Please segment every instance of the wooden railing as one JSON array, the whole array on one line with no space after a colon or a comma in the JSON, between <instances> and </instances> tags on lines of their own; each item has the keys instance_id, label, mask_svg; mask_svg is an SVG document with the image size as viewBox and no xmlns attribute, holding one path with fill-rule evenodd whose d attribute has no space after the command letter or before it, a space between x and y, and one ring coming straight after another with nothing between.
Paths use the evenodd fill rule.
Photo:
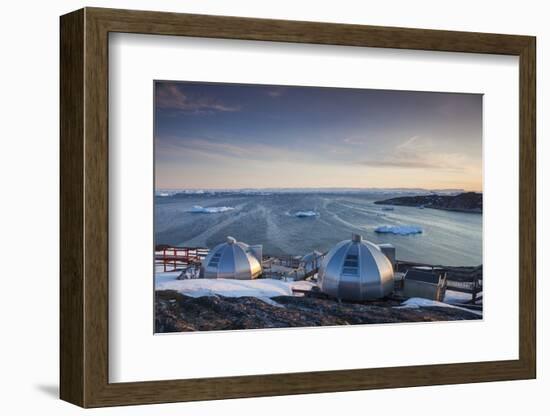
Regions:
<instances>
[{"instance_id":1,"label":"wooden railing","mask_svg":"<svg viewBox=\"0 0 550 416\"><path fill-rule=\"evenodd\" d=\"M186 267L192 264L200 264L208 254L209 250L208 248L200 247L168 247L165 246L159 247L155 250L155 267L160 266L162 267L164 272L181 270Z\"/></svg>"},{"instance_id":2,"label":"wooden railing","mask_svg":"<svg viewBox=\"0 0 550 416\"><path fill-rule=\"evenodd\" d=\"M430 265L405 261L397 261L395 269L400 272L406 272L408 269L421 267L436 272L446 273L447 277L446 289L454 291L473 295L470 301L472 304L481 299L482 295L478 296L483 290L483 273L482 266L474 267L459 267L437 266Z\"/></svg>"},{"instance_id":3,"label":"wooden railing","mask_svg":"<svg viewBox=\"0 0 550 416\"><path fill-rule=\"evenodd\" d=\"M471 303L475 303L477 301L481 299L481 297L478 298L478 294L482 293L483 289L482 284L482 279L473 278L473 281L467 282L463 281L459 281L447 280L447 289L458 292L470 294L472 295Z\"/></svg>"}]
</instances>

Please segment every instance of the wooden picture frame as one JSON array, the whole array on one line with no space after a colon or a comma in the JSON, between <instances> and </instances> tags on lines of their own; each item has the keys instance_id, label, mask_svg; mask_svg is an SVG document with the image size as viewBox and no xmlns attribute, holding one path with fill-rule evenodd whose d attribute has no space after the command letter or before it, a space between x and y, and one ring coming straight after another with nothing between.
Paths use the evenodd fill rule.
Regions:
<instances>
[{"instance_id":1,"label":"wooden picture frame","mask_svg":"<svg viewBox=\"0 0 550 416\"><path fill-rule=\"evenodd\" d=\"M62 399L83 407L91 407L344 391L536 378L536 297L535 282L536 244L535 55L535 37L523 36L306 22L92 8L86 8L61 16L61 92L61 148L60 345L60 395ZM115 32L355 46L510 55L519 56L520 183L519 324L519 359L515 360L281 374L127 383L109 383L108 374L108 57L108 34Z\"/></svg>"}]
</instances>

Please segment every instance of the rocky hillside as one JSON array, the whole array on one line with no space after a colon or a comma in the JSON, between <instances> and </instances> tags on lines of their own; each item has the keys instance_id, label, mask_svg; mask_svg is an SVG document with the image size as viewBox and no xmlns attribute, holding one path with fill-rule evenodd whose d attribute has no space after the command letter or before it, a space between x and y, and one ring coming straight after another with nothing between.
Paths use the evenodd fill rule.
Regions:
<instances>
[{"instance_id":1,"label":"rocky hillside","mask_svg":"<svg viewBox=\"0 0 550 416\"><path fill-rule=\"evenodd\" d=\"M171 290L156 291L155 332L171 332L273 328L384 323L463 320L480 319L479 316L465 310L445 307L396 308L401 302L390 300L366 303L340 303L334 300L307 296L303 297L281 296L271 298L274 304L269 304L257 298L251 297L234 298L219 296L190 297Z\"/></svg>"},{"instance_id":2,"label":"rocky hillside","mask_svg":"<svg viewBox=\"0 0 550 416\"><path fill-rule=\"evenodd\" d=\"M436 194L413 196L398 197L374 202L376 204L385 205L408 206L429 208L474 213L482 213L482 194L474 192L468 192L455 195L438 195Z\"/></svg>"}]
</instances>

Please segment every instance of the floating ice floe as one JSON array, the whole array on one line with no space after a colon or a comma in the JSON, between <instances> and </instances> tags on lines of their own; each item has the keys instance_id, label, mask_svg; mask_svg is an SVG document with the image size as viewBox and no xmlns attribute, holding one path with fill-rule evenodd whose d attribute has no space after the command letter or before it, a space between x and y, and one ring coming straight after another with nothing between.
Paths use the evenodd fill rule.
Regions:
<instances>
[{"instance_id":1,"label":"floating ice floe","mask_svg":"<svg viewBox=\"0 0 550 416\"><path fill-rule=\"evenodd\" d=\"M191 208L190 212L195 213L207 213L205 214L221 213L233 210L235 209L232 207L228 207L224 206L220 207L204 207L197 205L196 205Z\"/></svg>"},{"instance_id":2,"label":"floating ice floe","mask_svg":"<svg viewBox=\"0 0 550 416\"><path fill-rule=\"evenodd\" d=\"M175 195L176 193L177 195L177 191L166 189L161 189L163 190L158 190L155 192L155 196L160 197L170 197Z\"/></svg>"},{"instance_id":3,"label":"floating ice floe","mask_svg":"<svg viewBox=\"0 0 550 416\"><path fill-rule=\"evenodd\" d=\"M187 189L183 190L180 190L178 193L189 195L194 195L198 194L200 195L205 194L205 191L201 189Z\"/></svg>"},{"instance_id":4,"label":"floating ice floe","mask_svg":"<svg viewBox=\"0 0 550 416\"><path fill-rule=\"evenodd\" d=\"M315 217L319 215L320 214L314 211L298 211L293 215L300 218L305 217Z\"/></svg>"},{"instance_id":5,"label":"floating ice floe","mask_svg":"<svg viewBox=\"0 0 550 416\"><path fill-rule=\"evenodd\" d=\"M384 226L380 226L375 229L375 232L380 233L384 233L400 235L404 235L419 234L423 232L421 228L417 226L390 226L386 225Z\"/></svg>"}]
</instances>

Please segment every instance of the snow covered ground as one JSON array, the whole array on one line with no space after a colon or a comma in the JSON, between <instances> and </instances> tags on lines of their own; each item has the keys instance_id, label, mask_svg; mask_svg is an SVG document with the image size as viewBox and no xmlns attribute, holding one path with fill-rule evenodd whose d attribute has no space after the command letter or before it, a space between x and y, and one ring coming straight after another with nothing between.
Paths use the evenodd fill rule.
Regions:
<instances>
[{"instance_id":1,"label":"snow covered ground","mask_svg":"<svg viewBox=\"0 0 550 416\"><path fill-rule=\"evenodd\" d=\"M451 305L447 303L421 298L409 298L400 305L395 308L409 308L432 307L436 306L441 307L445 307L463 310L470 312L479 316L482 316L482 312L478 311Z\"/></svg>"},{"instance_id":2,"label":"snow covered ground","mask_svg":"<svg viewBox=\"0 0 550 416\"><path fill-rule=\"evenodd\" d=\"M155 290L173 290L190 297L213 296L236 297L255 297L275 306L281 306L270 299L279 296L303 296L303 293L294 293L293 290L308 291L317 285L313 282L304 280L300 281L287 281L272 279L238 280L232 279L188 279L178 280L181 271L157 273L155 277ZM402 303L398 308L412 308L436 306L455 308L466 310L481 316L482 312L467 309L452 305L452 303L465 303L471 299L471 295L458 292L446 291L445 302L439 302L421 298L411 298Z\"/></svg>"},{"instance_id":3,"label":"snow covered ground","mask_svg":"<svg viewBox=\"0 0 550 416\"><path fill-rule=\"evenodd\" d=\"M157 273L155 280L155 290L174 290L184 295L192 297L210 296L239 297L255 297L264 301L270 304L275 304L270 298L280 296L293 296L293 289L306 290L310 290L316 284L306 281L298 281L294 282L271 279L239 280L231 279L193 279L177 280L179 272L169 272L165 273Z\"/></svg>"},{"instance_id":4,"label":"snow covered ground","mask_svg":"<svg viewBox=\"0 0 550 416\"><path fill-rule=\"evenodd\" d=\"M472 295L467 293L460 292L454 291L447 289L445 293L445 296L444 301L447 303L467 303L471 301L472 299Z\"/></svg>"}]
</instances>

